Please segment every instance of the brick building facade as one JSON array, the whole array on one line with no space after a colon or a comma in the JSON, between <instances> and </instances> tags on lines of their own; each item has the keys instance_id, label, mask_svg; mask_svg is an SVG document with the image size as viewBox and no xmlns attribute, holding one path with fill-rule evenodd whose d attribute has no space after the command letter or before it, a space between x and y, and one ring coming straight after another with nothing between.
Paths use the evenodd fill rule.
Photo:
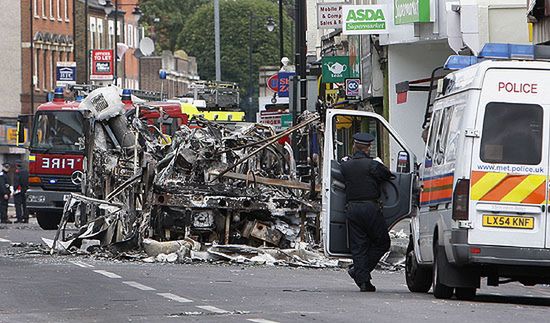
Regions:
<instances>
[{"instance_id":1,"label":"brick building facade","mask_svg":"<svg viewBox=\"0 0 550 323\"><path fill-rule=\"evenodd\" d=\"M99 4L98 0L74 0L76 8L75 13L76 18L75 33L75 53L77 65L77 83L89 83L90 68L89 53L94 49L115 49L115 29L118 37L118 58L117 67L118 85L125 88L140 89L138 80L139 68L138 60L133 54L139 43L142 34L137 17L133 13L135 8L138 4L138 0L118 0L118 11L113 10L107 17L103 6ZM118 14L117 21L117 27L115 28L115 14ZM116 1L110 1L114 5Z\"/></svg>"},{"instance_id":2,"label":"brick building facade","mask_svg":"<svg viewBox=\"0 0 550 323\"><path fill-rule=\"evenodd\" d=\"M162 87L163 93L166 93L168 98L184 95L188 93L190 84L194 81L199 80L199 76L197 70L196 58L187 55L182 49L173 54L169 51L164 51L162 56L141 57L140 62L140 68L139 81L142 90L160 92ZM165 70L167 75L166 80L161 81L159 77L159 72L161 69Z\"/></svg>"},{"instance_id":3,"label":"brick building facade","mask_svg":"<svg viewBox=\"0 0 550 323\"><path fill-rule=\"evenodd\" d=\"M33 113L36 106L47 101L48 94L54 92L56 80L55 70L57 62L61 61L65 62L74 60L73 5L73 0L21 0L21 51L22 58L21 113ZM31 108L31 102L35 104Z\"/></svg>"}]
</instances>

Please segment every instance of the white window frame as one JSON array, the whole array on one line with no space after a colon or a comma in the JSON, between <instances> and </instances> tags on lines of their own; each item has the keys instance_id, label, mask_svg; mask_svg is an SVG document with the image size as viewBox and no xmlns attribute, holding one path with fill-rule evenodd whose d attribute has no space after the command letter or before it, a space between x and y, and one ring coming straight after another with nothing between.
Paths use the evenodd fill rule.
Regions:
<instances>
[{"instance_id":1,"label":"white window frame","mask_svg":"<svg viewBox=\"0 0 550 323\"><path fill-rule=\"evenodd\" d=\"M40 49L36 49L33 54L34 55L33 78L32 82L34 82L34 88L37 92L39 89L39 77L38 73L39 69L39 63L38 59L39 57L39 53Z\"/></svg>"},{"instance_id":2,"label":"white window frame","mask_svg":"<svg viewBox=\"0 0 550 323\"><path fill-rule=\"evenodd\" d=\"M51 50L50 51L50 66L49 85L49 89L53 90L55 88L54 85L54 78L55 80L54 73L55 69L54 65L54 61L55 51Z\"/></svg>"},{"instance_id":3,"label":"white window frame","mask_svg":"<svg viewBox=\"0 0 550 323\"><path fill-rule=\"evenodd\" d=\"M61 12L61 0L56 0L56 5L57 5L56 9L57 19L58 21L62 21Z\"/></svg>"},{"instance_id":4,"label":"white window frame","mask_svg":"<svg viewBox=\"0 0 550 323\"><path fill-rule=\"evenodd\" d=\"M98 41L98 47L99 49L103 49L104 48L103 39L104 26L103 25L103 19L97 18L97 24L96 22L97 27Z\"/></svg>"},{"instance_id":5,"label":"white window frame","mask_svg":"<svg viewBox=\"0 0 550 323\"><path fill-rule=\"evenodd\" d=\"M96 18L94 17L90 17L89 20L89 27L90 37L89 35L90 43L90 49L97 49L95 48L95 44L96 22Z\"/></svg>"},{"instance_id":6,"label":"white window frame","mask_svg":"<svg viewBox=\"0 0 550 323\"><path fill-rule=\"evenodd\" d=\"M111 49L115 47L113 47L114 41L114 27L115 25L113 20L108 20L108 48Z\"/></svg>"},{"instance_id":7,"label":"white window frame","mask_svg":"<svg viewBox=\"0 0 550 323\"><path fill-rule=\"evenodd\" d=\"M50 20L55 20L53 6L53 2L54 4L53 0L49 0L49 15Z\"/></svg>"},{"instance_id":8,"label":"white window frame","mask_svg":"<svg viewBox=\"0 0 550 323\"><path fill-rule=\"evenodd\" d=\"M68 0L64 0L64 12L65 20L66 22L70 22L69 11L69 4Z\"/></svg>"},{"instance_id":9,"label":"white window frame","mask_svg":"<svg viewBox=\"0 0 550 323\"><path fill-rule=\"evenodd\" d=\"M47 19L46 14L46 0L42 0L41 2L42 4L42 9L41 7L42 11L41 9L42 13L42 17L43 19Z\"/></svg>"},{"instance_id":10,"label":"white window frame","mask_svg":"<svg viewBox=\"0 0 550 323\"><path fill-rule=\"evenodd\" d=\"M38 0L33 0L33 11L34 17L38 18L39 17L38 12Z\"/></svg>"}]
</instances>

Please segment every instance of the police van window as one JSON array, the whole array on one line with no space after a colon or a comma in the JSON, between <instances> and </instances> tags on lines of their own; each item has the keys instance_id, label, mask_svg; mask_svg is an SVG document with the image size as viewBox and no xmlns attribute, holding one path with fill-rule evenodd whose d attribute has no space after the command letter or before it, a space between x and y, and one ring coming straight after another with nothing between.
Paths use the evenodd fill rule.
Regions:
<instances>
[{"instance_id":1,"label":"police van window","mask_svg":"<svg viewBox=\"0 0 550 323\"><path fill-rule=\"evenodd\" d=\"M448 129L447 136L446 145L445 150L446 162L452 162L456 160L457 151L458 147L458 143L460 136L460 126L462 118L464 111L464 105L462 104L453 108L453 112L448 115L452 115Z\"/></svg>"},{"instance_id":2,"label":"police van window","mask_svg":"<svg viewBox=\"0 0 550 323\"><path fill-rule=\"evenodd\" d=\"M352 147L353 149L353 135L358 132L367 132L371 134L376 138L371 147L371 154L379 154L381 147L379 144L379 137L378 133L379 129L376 119L366 117L346 116L338 115L333 118L335 132L334 137L335 160L342 160L344 157L353 155Z\"/></svg>"},{"instance_id":3,"label":"police van window","mask_svg":"<svg viewBox=\"0 0 550 323\"><path fill-rule=\"evenodd\" d=\"M485 113L481 141L480 157L483 162L491 163L514 164L536 165L541 162L542 152L542 140L543 110L541 106L529 104L507 103L489 103L486 108Z\"/></svg>"},{"instance_id":4,"label":"police van window","mask_svg":"<svg viewBox=\"0 0 550 323\"><path fill-rule=\"evenodd\" d=\"M452 115L452 111L453 107L451 106L443 109L441 120L438 130L438 133L436 141L435 153L434 163L438 165L442 165L445 159L445 155L447 139L449 131L449 127Z\"/></svg>"},{"instance_id":5,"label":"police van window","mask_svg":"<svg viewBox=\"0 0 550 323\"><path fill-rule=\"evenodd\" d=\"M432 165L432 161L434 154L435 143L436 141L437 135L437 131L441 117L442 110L438 110L434 112L432 116L433 118L432 122L430 126L430 131L428 141L428 145L426 150L426 154L425 167L431 167Z\"/></svg>"}]
</instances>

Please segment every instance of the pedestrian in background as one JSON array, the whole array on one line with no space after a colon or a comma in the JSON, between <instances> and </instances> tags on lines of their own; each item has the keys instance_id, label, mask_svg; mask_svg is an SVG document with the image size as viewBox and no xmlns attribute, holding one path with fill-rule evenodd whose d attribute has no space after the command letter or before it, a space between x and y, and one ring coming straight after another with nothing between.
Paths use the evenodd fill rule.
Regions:
<instances>
[{"instance_id":1,"label":"pedestrian in background","mask_svg":"<svg viewBox=\"0 0 550 323\"><path fill-rule=\"evenodd\" d=\"M14 201L17 220L16 223L28 223L28 213L26 205L26 193L28 189L28 185L29 175L27 170L23 166L22 162L18 159L16 162L16 167L14 179Z\"/></svg>"},{"instance_id":2,"label":"pedestrian in background","mask_svg":"<svg viewBox=\"0 0 550 323\"><path fill-rule=\"evenodd\" d=\"M0 171L0 223L8 223L8 204L9 198L11 194L11 184L8 173L10 168L10 163L2 163L2 171Z\"/></svg>"},{"instance_id":3,"label":"pedestrian in background","mask_svg":"<svg viewBox=\"0 0 550 323\"><path fill-rule=\"evenodd\" d=\"M347 202L346 207L346 216L349 222L349 231L350 245L353 261L353 265L348 271L362 292L373 292L377 290L371 282L371 274L381 258L390 249L390 239L385 221L382 214L382 205L380 201L381 190L380 186L384 181L388 181L394 177L389 169L380 162L374 159L369 155L372 142L376 138L368 133L358 133L354 135L353 156L341 164L342 173L346 187Z\"/></svg>"}]
</instances>

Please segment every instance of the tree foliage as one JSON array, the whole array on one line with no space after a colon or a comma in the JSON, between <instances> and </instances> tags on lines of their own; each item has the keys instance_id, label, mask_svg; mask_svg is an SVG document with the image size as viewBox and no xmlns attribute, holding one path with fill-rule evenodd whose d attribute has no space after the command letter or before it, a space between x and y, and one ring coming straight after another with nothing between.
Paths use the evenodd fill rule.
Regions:
<instances>
[{"instance_id":1,"label":"tree foliage","mask_svg":"<svg viewBox=\"0 0 550 323\"><path fill-rule=\"evenodd\" d=\"M258 81L258 67L267 65L276 66L280 65L278 27L271 33L266 29L267 17L273 17L278 25L278 8L276 2L269 0L220 0L220 18L221 58L222 80L236 82L241 86L241 93L246 94L250 83L249 62L248 56L250 25L252 29L252 85L256 90ZM178 38L177 47L184 49L188 54L197 58L199 73L202 79L215 79L214 9L211 1L196 10L187 20ZM285 55L291 58L291 21L285 12L284 19L284 49Z\"/></svg>"},{"instance_id":2,"label":"tree foliage","mask_svg":"<svg viewBox=\"0 0 550 323\"><path fill-rule=\"evenodd\" d=\"M176 51L176 47L177 39L188 17L193 14L197 8L211 1L207 0L140 0L140 7L143 12L143 22L153 34L158 49Z\"/></svg>"}]
</instances>

